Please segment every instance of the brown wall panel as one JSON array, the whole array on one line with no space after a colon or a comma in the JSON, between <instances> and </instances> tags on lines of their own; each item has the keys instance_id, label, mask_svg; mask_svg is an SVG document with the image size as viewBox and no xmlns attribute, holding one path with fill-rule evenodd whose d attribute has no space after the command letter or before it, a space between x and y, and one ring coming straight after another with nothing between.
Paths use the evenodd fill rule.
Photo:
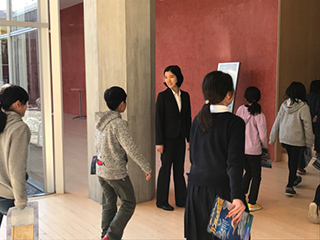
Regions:
<instances>
[{"instance_id":1,"label":"brown wall panel","mask_svg":"<svg viewBox=\"0 0 320 240\"><path fill-rule=\"evenodd\" d=\"M320 78L320 17L319 19L320 4L320 0L280 0L279 5L279 43L278 56L278 78L277 101L277 108L278 110L284 99L285 90L291 82L296 81L303 82L308 92L311 81L317 78ZM281 160L281 153L284 150L279 147L277 151L277 155Z\"/></svg>"}]
</instances>

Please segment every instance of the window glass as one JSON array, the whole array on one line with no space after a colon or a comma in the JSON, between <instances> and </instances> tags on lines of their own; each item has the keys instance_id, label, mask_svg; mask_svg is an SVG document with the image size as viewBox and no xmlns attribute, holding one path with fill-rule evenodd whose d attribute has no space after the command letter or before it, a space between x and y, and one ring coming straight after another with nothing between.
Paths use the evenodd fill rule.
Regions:
<instances>
[{"instance_id":1,"label":"window glass","mask_svg":"<svg viewBox=\"0 0 320 240\"><path fill-rule=\"evenodd\" d=\"M11 12L11 20L17 21L32 22L38 22L38 0L11 0L12 11ZM4 0L0 0L2 1Z\"/></svg>"},{"instance_id":2,"label":"window glass","mask_svg":"<svg viewBox=\"0 0 320 240\"><path fill-rule=\"evenodd\" d=\"M53 159L52 139L47 137L45 142L43 139L45 135L43 126L46 125L50 133L52 126L50 111L43 111L43 102L48 103L52 102L52 98L42 96L42 91L47 92L51 90L50 81L51 83L49 66L42 66L40 59L40 53L42 53L41 59L50 60L50 54L45 54L49 49L49 43L46 38L41 40L39 30L48 35L48 25L39 24L39 16L43 16L46 20L48 16L48 0L40 0L43 5L43 14L38 15L38 6L39 0L0 0L0 81L0 87L7 83L21 86L28 92L29 96L28 107L23 119L29 127L31 132L31 138L29 148L27 166L27 172L29 176L26 184L29 197L30 196L54 191L54 177ZM42 78L40 72L40 68L45 76L46 82L45 86L41 85ZM43 150L45 143L48 147L49 154ZM46 51L39 51L41 45ZM29 26L31 21L33 27L20 27L23 26ZM23 22L29 22L29 24L23 24ZM48 124L42 124L44 120ZM47 160L44 156L49 156Z\"/></svg>"},{"instance_id":3,"label":"window glass","mask_svg":"<svg viewBox=\"0 0 320 240\"><path fill-rule=\"evenodd\" d=\"M29 94L29 104L36 105L36 99L40 98L39 81L39 71L38 48L38 30L34 29L31 31L26 32L21 29L22 34L15 35L13 31L11 34L13 67L14 83L26 88Z\"/></svg>"},{"instance_id":4,"label":"window glass","mask_svg":"<svg viewBox=\"0 0 320 240\"><path fill-rule=\"evenodd\" d=\"M7 31L7 27L1 26L0 27L0 69L0 87L5 84L9 82L9 77L8 58L8 42Z\"/></svg>"},{"instance_id":5,"label":"window glass","mask_svg":"<svg viewBox=\"0 0 320 240\"><path fill-rule=\"evenodd\" d=\"M6 20L7 16L7 11L6 0L1 0L0 3L0 20Z\"/></svg>"},{"instance_id":6,"label":"window glass","mask_svg":"<svg viewBox=\"0 0 320 240\"><path fill-rule=\"evenodd\" d=\"M40 93L40 83L39 60L39 50L38 31L37 29L19 28L19 32L11 32L12 59L13 65L11 83L19 85L28 91L29 97L28 107L24 119L31 131L31 138L29 147L28 168L27 170L29 175L28 185L28 193L31 191L29 195L38 194L44 191L44 175L43 152L42 115Z\"/></svg>"}]
</instances>

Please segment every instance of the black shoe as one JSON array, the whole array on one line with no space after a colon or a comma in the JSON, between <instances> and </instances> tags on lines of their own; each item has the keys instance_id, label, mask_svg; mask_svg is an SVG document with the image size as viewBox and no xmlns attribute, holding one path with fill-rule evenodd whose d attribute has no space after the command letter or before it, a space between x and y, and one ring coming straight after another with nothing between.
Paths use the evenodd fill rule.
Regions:
<instances>
[{"instance_id":1,"label":"black shoe","mask_svg":"<svg viewBox=\"0 0 320 240\"><path fill-rule=\"evenodd\" d=\"M302 178L300 176L297 176L297 179L294 181L293 186L297 186L300 182L301 184Z\"/></svg>"},{"instance_id":2,"label":"black shoe","mask_svg":"<svg viewBox=\"0 0 320 240\"><path fill-rule=\"evenodd\" d=\"M168 205L157 205L157 207L167 211L173 211L174 209L171 205L167 204Z\"/></svg>"},{"instance_id":3,"label":"black shoe","mask_svg":"<svg viewBox=\"0 0 320 240\"><path fill-rule=\"evenodd\" d=\"M185 204L176 204L177 207L185 208Z\"/></svg>"},{"instance_id":4,"label":"black shoe","mask_svg":"<svg viewBox=\"0 0 320 240\"><path fill-rule=\"evenodd\" d=\"M285 194L288 196L293 196L297 193L296 192L293 187L286 187Z\"/></svg>"}]
</instances>

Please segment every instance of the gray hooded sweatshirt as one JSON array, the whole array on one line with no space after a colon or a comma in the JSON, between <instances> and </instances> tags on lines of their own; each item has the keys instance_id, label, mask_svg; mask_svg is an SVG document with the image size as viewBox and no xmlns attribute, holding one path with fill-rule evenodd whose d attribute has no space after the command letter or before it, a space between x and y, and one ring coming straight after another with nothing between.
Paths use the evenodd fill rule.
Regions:
<instances>
[{"instance_id":1,"label":"gray hooded sweatshirt","mask_svg":"<svg viewBox=\"0 0 320 240\"><path fill-rule=\"evenodd\" d=\"M278 134L280 143L282 143L294 146L301 146L312 147L313 143L313 136L311 118L310 111L308 106L306 102L301 101L297 103L292 104L290 99L283 102L278 113L270 134L270 139L269 143L273 145L276 141Z\"/></svg>"},{"instance_id":2,"label":"gray hooded sweatshirt","mask_svg":"<svg viewBox=\"0 0 320 240\"><path fill-rule=\"evenodd\" d=\"M96 112L96 137L95 142L99 160L104 163L101 165L97 164L97 175L105 179L112 180L116 180L125 178L128 175L126 166L128 161L127 155L140 166L143 171L148 174L152 172L149 164L144 157L139 151L133 140L128 127L128 123L122 119L120 113L115 111L109 111L105 112Z\"/></svg>"},{"instance_id":3,"label":"gray hooded sweatshirt","mask_svg":"<svg viewBox=\"0 0 320 240\"><path fill-rule=\"evenodd\" d=\"M31 133L27 125L23 121L20 115L13 111L7 111L7 120L6 125L4 131L0 135L0 196L4 198L11 199L15 199L14 204L18 209L22 209L26 206L27 202L26 177L26 173L28 152L28 147L30 140Z\"/></svg>"}]
</instances>

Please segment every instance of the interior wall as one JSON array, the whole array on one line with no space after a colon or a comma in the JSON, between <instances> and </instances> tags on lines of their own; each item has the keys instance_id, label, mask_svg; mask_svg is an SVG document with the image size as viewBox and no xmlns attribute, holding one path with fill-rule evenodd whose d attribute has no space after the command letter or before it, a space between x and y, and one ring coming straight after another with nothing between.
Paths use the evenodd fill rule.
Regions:
<instances>
[{"instance_id":1,"label":"interior wall","mask_svg":"<svg viewBox=\"0 0 320 240\"><path fill-rule=\"evenodd\" d=\"M278 110L284 99L283 97L287 88L291 82L296 81L304 83L308 93L309 91L309 86L312 80L320 77L320 22L319 18L320 2L319 0L280 0L279 9L279 39L278 80L279 84L277 96L277 108ZM279 159L281 156L281 148L279 147L277 154Z\"/></svg>"},{"instance_id":2,"label":"interior wall","mask_svg":"<svg viewBox=\"0 0 320 240\"><path fill-rule=\"evenodd\" d=\"M278 20L278 0L238 0L234 1L216 0L156 0L156 93L165 90L163 72L166 66L175 64L180 66L185 79L181 88L189 93L191 98L192 116L196 115L204 103L201 88L202 80L207 73L216 70L219 62L240 62L240 68L234 109L236 110L240 104L244 104L244 91L249 86L256 85L261 91L262 95L261 102L262 110L267 119L268 135L275 119L276 95L277 42ZM274 147L270 146L269 151L273 152Z\"/></svg>"},{"instance_id":3,"label":"interior wall","mask_svg":"<svg viewBox=\"0 0 320 240\"><path fill-rule=\"evenodd\" d=\"M83 89L81 92L81 111L82 115L86 115L86 95L85 91L86 87L85 78L85 65L84 42L84 33L83 10L83 3L81 3L60 11L61 31L61 43L62 65L63 98L63 109L64 113L68 113L76 115L79 115L79 102L78 91L74 91L70 89L78 88Z\"/></svg>"},{"instance_id":4,"label":"interior wall","mask_svg":"<svg viewBox=\"0 0 320 240\"><path fill-rule=\"evenodd\" d=\"M185 79L182 88L190 93L193 117L197 114L204 102L201 90L202 78L209 72L216 69L219 62L239 61L241 63L234 109L245 102L243 97L246 87L253 85L259 87L262 93L261 105L263 111L267 118L268 133L270 132L276 113L276 77L277 55L278 9L278 0L263 1L259 0L240 0L234 1L212 0L156 0L156 94L165 89L163 82L163 70L167 65L176 64L181 67ZM78 115L79 110L78 103L78 96L76 91L71 91L71 88L85 88L84 46L83 39L83 3L61 10L61 27L62 67L64 107L64 112ZM86 115L86 94L82 91L82 113ZM273 152L272 145L270 151Z\"/></svg>"}]
</instances>

